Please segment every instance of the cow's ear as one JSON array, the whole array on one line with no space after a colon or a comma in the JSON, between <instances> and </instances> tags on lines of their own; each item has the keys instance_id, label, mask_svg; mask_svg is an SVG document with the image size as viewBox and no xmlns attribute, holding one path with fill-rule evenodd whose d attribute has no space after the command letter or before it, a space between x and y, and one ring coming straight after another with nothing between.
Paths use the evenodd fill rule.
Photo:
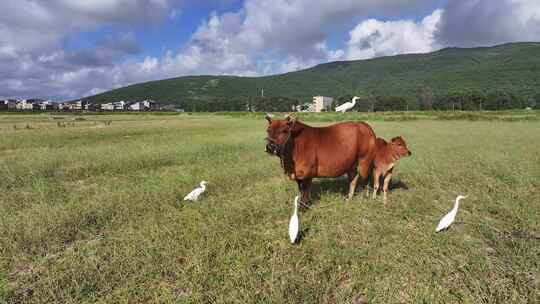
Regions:
<instances>
[{"instance_id":1,"label":"cow's ear","mask_svg":"<svg viewBox=\"0 0 540 304\"><path fill-rule=\"evenodd\" d=\"M269 123L273 122L272 121L273 115L269 113L266 113L265 118L268 122Z\"/></svg>"}]
</instances>

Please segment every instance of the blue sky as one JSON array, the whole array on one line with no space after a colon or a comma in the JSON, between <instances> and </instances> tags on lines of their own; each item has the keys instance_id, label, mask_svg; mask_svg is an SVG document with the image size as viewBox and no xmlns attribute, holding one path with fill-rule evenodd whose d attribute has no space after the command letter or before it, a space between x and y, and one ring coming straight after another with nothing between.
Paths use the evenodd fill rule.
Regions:
<instances>
[{"instance_id":1,"label":"blue sky","mask_svg":"<svg viewBox=\"0 0 540 304\"><path fill-rule=\"evenodd\" d=\"M188 75L216 74L221 75L261 76L298 70L321 63L338 60L355 60L407 53L424 53L450 46L466 47L485 46L518 41L540 41L540 0L336 0L214 0L198 1L176 0L60 0L38 1L3 0L0 4L0 11L10 13L0 15L0 97L39 97L63 100L81 97L139 82Z\"/></svg>"},{"instance_id":2,"label":"blue sky","mask_svg":"<svg viewBox=\"0 0 540 304\"><path fill-rule=\"evenodd\" d=\"M141 46L141 52L135 56L142 60L146 56L151 56L158 57L163 55L166 50L179 50L186 42L194 31L202 24L208 20L212 13L219 14L241 10L242 1L190 1L171 7L168 17L156 23L150 25L142 23L135 26L130 26L114 25L106 26L94 31L75 33L67 37L64 43L64 49L74 51L93 48L98 43L107 37L120 32L133 32Z\"/></svg>"}]
</instances>

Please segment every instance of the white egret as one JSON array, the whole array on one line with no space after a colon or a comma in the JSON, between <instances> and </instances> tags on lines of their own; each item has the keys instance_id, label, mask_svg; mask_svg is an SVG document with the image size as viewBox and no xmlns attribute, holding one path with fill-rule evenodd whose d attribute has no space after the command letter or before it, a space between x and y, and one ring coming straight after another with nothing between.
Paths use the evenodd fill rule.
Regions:
<instances>
[{"instance_id":1,"label":"white egret","mask_svg":"<svg viewBox=\"0 0 540 304\"><path fill-rule=\"evenodd\" d=\"M356 103L356 100L360 98L359 97L355 97L357 96L353 97L351 102L347 102L335 108L336 113L337 112L341 112L344 113L354 107Z\"/></svg>"},{"instance_id":2,"label":"white egret","mask_svg":"<svg viewBox=\"0 0 540 304\"><path fill-rule=\"evenodd\" d=\"M290 219L289 228L289 235L291 243L294 244L296 241L298 236L299 228L299 219L297 211L298 211L298 202L300 198L300 196L296 196L294 202L294 212Z\"/></svg>"},{"instance_id":3,"label":"white egret","mask_svg":"<svg viewBox=\"0 0 540 304\"><path fill-rule=\"evenodd\" d=\"M436 232L439 232L443 230L448 228L453 222L457 213L459 206L459 201L462 199L467 198L467 196L460 195L456 198L454 206L452 210L441 219L436 229Z\"/></svg>"},{"instance_id":4,"label":"white egret","mask_svg":"<svg viewBox=\"0 0 540 304\"><path fill-rule=\"evenodd\" d=\"M186 201L197 201L199 197L206 189L207 182L206 181L202 181L200 184L200 187L195 188L195 189L185 196L183 200Z\"/></svg>"}]
</instances>

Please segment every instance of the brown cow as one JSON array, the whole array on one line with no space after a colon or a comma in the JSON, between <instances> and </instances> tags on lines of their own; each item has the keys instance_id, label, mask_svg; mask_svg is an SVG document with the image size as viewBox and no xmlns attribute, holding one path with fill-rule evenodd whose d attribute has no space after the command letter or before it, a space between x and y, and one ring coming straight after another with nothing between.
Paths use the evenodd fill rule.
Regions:
<instances>
[{"instance_id":1,"label":"brown cow","mask_svg":"<svg viewBox=\"0 0 540 304\"><path fill-rule=\"evenodd\" d=\"M379 180L382 175L384 177L383 194L383 200L386 204L387 198L387 193L390 180L391 180L394 166L401 157L406 157L413 154L409 151L405 142L401 136L392 138L390 143L387 143L383 138L376 138L376 154L373 167L373 181L374 185L373 196L375 200L379 185Z\"/></svg>"},{"instance_id":2,"label":"brown cow","mask_svg":"<svg viewBox=\"0 0 540 304\"><path fill-rule=\"evenodd\" d=\"M308 203L310 199L310 188L314 177L334 178L347 174L349 179L349 187L348 200L353 197L360 175L363 182L367 180L369 169L375 156L375 134L368 124L361 122L344 122L325 127L311 127L289 116L282 120L274 120L268 113L266 119L268 119L266 152L280 157L282 167L291 180L295 180L302 195L302 202Z\"/></svg>"}]
</instances>

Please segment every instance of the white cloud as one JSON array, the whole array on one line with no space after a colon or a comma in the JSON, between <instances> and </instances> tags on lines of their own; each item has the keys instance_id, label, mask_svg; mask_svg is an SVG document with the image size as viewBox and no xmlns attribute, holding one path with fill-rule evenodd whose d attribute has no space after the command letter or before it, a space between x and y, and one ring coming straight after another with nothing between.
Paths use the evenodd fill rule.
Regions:
<instances>
[{"instance_id":1,"label":"white cloud","mask_svg":"<svg viewBox=\"0 0 540 304\"><path fill-rule=\"evenodd\" d=\"M351 60L360 59L365 59L382 56L410 53L424 53L432 51L438 47L434 39L434 34L442 12L441 10L435 10L431 15L426 17L418 24L412 20L384 21L380 21L373 19L366 20L357 25L350 33L350 39L347 44L346 58Z\"/></svg>"},{"instance_id":2,"label":"white cloud","mask_svg":"<svg viewBox=\"0 0 540 304\"><path fill-rule=\"evenodd\" d=\"M161 58L148 57L138 62L128 60L122 63L111 64L121 54L105 51L112 48L97 48L89 52L68 52L62 49L61 43L64 38L80 31L92 31L104 25L121 23L129 26L142 22L157 21L173 17L179 12L174 10L174 0L113 0L88 1L53 0L45 2L6 0L0 4L1 11L16 11L11 20L0 20L0 37L5 37L5 42L0 38L0 59L15 54L17 58L9 76L19 78L34 89L24 92L29 95L39 92L61 92L64 98L74 98L78 94L127 85L137 82L191 74L216 74L257 75L290 71L311 66L319 63L343 58L344 51L330 49L325 42L332 32L348 28L353 22L371 14L386 16L395 16L396 12L411 12L432 2L428 0L405 0L389 1L367 0L342 0L331 2L320 0L247 0L239 11L225 13L221 15L213 14L193 34L190 40L177 52L169 51ZM0 87L0 94L22 94L14 85ZM25 75L21 75L20 70L25 65L32 67ZM49 28L43 36L41 28ZM70 87L59 91L58 87ZM41 78L39 82L30 79ZM26 23L20 20L33 20ZM28 39L15 39L24 36Z\"/></svg>"},{"instance_id":3,"label":"white cloud","mask_svg":"<svg viewBox=\"0 0 540 304\"><path fill-rule=\"evenodd\" d=\"M540 40L540 2L535 0L451 0L441 9L432 11L433 0L396 0L392 1L370 0L246 0L240 10L221 14L213 13L195 31L187 42L175 51L169 50L161 57L146 56L142 59L134 59L131 55L138 51L137 39L131 31L136 25L166 21L170 18L182 18L181 11L176 4L182 0L86 0L76 1L66 0L32 1L4 0L0 2L0 11L11 13L0 16L0 96L55 96L68 99L144 81L195 74L264 75L291 71L309 67L323 62L347 59L362 59L394 54L427 52L449 45L470 46L522 40ZM81 32L95 31L101 27L120 24L128 32L103 40L92 50L66 51L62 45L64 40ZM334 34L349 31L348 41L338 41L336 46ZM426 17L419 21L405 19L401 16L416 16L420 13ZM230 4L231 0L212 0L217 3L223 1Z\"/></svg>"},{"instance_id":4,"label":"white cloud","mask_svg":"<svg viewBox=\"0 0 540 304\"><path fill-rule=\"evenodd\" d=\"M525 41L540 41L540 1L536 0L453 0L448 3L442 16L439 28L436 34L436 39L445 46L458 46L463 47L486 46L510 42Z\"/></svg>"},{"instance_id":5,"label":"white cloud","mask_svg":"<svg viewBox=\"0 0 540 304\"><path fill-rule=\"evenodd\" d=\"M124 27L132 27L142 22L146 24L160 22L179 0L100 0L96 1L84 0L77 1L65 0L31 1L1 0L0 5L0 64L0 78L5 80L0 82L0 95L8 97L15 96L27 97L34 96L72 98L88 90L109 77L119 66L113 67L116 60L139 51L135 36L132 32L111 36L100 42L94 49L73 52L64 50L63 44L66 39L81 32L90 32L108 25L120 25ZM110 84L104 83L102 87L109 88ZM67 90L64 86L71 86Z\"/></svg>"}]
</instances>

